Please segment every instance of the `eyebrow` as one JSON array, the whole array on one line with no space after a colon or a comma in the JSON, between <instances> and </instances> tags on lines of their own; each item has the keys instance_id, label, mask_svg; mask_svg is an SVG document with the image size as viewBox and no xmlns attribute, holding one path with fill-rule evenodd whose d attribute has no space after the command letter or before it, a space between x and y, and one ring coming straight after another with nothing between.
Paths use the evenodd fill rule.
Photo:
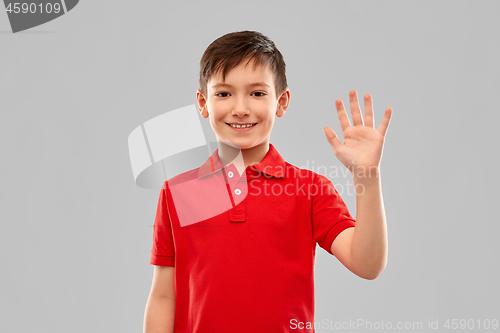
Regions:
<instances>
[{"instance_id":1,"label":"eyebrow","mask_svg":"<svg viewBox=\"0 0 500 333\"><path fill-rule=\"evenodd\" d=\"M246 87L263 86L270 88L269 85L263 82L255 82L257 83L252 83L247 85ZM212 86L213 89L223 87L234 87L228 84L222 83L218 83Z\"/></svg>"}]
</instances>

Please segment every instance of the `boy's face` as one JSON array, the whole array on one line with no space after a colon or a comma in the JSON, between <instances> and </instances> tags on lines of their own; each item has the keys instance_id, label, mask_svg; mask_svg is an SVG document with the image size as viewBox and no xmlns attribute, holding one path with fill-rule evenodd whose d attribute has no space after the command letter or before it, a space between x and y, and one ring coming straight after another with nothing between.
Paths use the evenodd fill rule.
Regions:
<instances>
[{"instance_id":1,"label":"boy's face","mask_svg":"<svg viewBox=\"0 0 500 333\"><path fill-rule=\"evenodd\" d=\"M199 88L197 94L198 106L204 119L209 117L211 126L214 131L219 142L226 142L235 144L241 149L246 149L268 143L274 123L275 115L281 117L287 109L290 93L287 87L279 96L275 95L274 76L270 68L259 65L253 71L253 63L246 64L246 59L237 66L228 72L224 82L220 73L211 77L207 85L207 96L203 96ZM251 127L243 129L234 128L229 124L256 124Z\"/></svg>"}]
</instances>

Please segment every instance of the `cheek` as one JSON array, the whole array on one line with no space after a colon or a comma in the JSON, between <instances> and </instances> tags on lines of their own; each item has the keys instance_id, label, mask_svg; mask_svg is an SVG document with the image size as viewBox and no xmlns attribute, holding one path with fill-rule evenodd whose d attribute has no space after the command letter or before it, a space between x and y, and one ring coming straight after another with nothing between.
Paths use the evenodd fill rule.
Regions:
<instances>
[{"instance_id":1,"label":"cheek","mask_svg":"<svg viewBox=\"0 0 500 333\"><path fill-rule=\"evenodd\" d=\"M267 124L273 124L274 120L276 116L275 112L272 112L272 110L268 108L264 109L262 109L260 113L259 111L258 118L263 122Z\"/></svg>"},{"instance_id":2,"label":"cheek","mask_svg":"<svg viewBox=\"0 0 500 333\"><path fill-rule=\"evenodd\" d=\"M259 131L261 131L264 133L268 133L272 130L274 122L272 117L267 116L263 119L262 117L261 120L261 125Z\"/></svg>"},{"instance_id":3,"label":"cheek","mask_svg":"<svg viewBox=\"0 0 500 333\"><path fill-rule=\"evenodd\" d=\"M269 127L267 128L271 128L273 126L274 122L274 118L270 117L271 118L266 119L266 125Z\"/></svg>"},{"instance_id":4,"label":"cheek","mask_svg":"<svg viewBox=\"0 0 500 333\"><path fill-rule=\"evenodd\" d=\"M226 108L222 107L224 106L219 105L216 103L212 103L208 104L208 110L209 116L211 119L211 121L215 121L219 120L224 117Z\"/></svg>"},{"instance_id":5,"label":"cheek","mask_svg":"<svg viewBox=\"0 0 500 333\"><path fill-rule=\"evenodd\" d=\"M252 110L255 115L260 119L264 120L267 122L272 121L274 116L275 116L276 110L276 106L275 106L268 102L264 103L263 100L260 104L256 104L249 110Z\"/></svg>"},{"instance_id":6,"label":"cheek","mask_svg":"<svg viewBox=\"0 0 500 333\"><path fill-rule=\"evenodd\" d=\"M217 115L218 118L222 118L226 117L232 113L233 109L233 107L228 103L218 102L220 103L214 103L213 107L212 107L214 111L214 115Z\"/></svg>"}]
</instances>

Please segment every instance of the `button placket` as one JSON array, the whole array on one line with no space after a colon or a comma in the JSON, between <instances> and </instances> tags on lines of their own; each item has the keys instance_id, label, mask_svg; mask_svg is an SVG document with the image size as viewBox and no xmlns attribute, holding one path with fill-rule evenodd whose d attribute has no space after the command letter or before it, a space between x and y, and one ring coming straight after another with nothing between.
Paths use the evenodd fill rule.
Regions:
<instances>
[{"instance_id":1,"label":"button placket","mask_svg":"<svg viewBox=\"0 0 500 333\"><path fill-rule=\"evenodd\" d=\"M240 181L236 181L234 184L234 187L232 187L234 201L235 205L229 212L231 222L246 222L246 202L245 197L247 192L245 188L246 184L245 184Z\"/></svg>"},{"instance_id":2,"label":"button placket","mask_svg":"<svg viewBox=\"0 0 500 333\"><path fill-rule=\"evenodd\" d=\"M239 173L233 169L236 166L231 166L232 170L227 172L227 180L232 198L235 205L229 212L231 222L237 222L241 223L246 221L246 201L244 200L248 192L246 179L247 177L246 172L238 177L237 176Z\"/></svg>"},{"instance_id":3,"label":"button placket","mask_svg":"<svg viewBox=\"0 0 500 333\"><path fill-rule=\"evenodd\" d=\"M234 205L238 205L245 199L248 192L247 173L247 169L243 174L238 177L239 173L234 165L229 165L226 169L225 176L226 174L226 182L228 186L228 192L232 197L231 199L234 203Z\"/></svg>"}]
</instances>

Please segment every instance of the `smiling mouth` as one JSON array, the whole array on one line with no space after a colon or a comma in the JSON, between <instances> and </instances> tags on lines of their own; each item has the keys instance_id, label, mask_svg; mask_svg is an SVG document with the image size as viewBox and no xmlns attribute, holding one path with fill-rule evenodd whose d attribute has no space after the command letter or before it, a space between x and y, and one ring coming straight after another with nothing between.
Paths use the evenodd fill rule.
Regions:
<instances>
[{"instance_id":1,"label":"smiling mouth","mask_svg":"<svg viewBox=\"0 0 500 333\"><path fill-rule=\"evenodd\" d=\"M233 124L225 123L229 126L233 128L240 129L250 128L255 126L257 123L243 125Z\"/></svg>"}]
</instances>

